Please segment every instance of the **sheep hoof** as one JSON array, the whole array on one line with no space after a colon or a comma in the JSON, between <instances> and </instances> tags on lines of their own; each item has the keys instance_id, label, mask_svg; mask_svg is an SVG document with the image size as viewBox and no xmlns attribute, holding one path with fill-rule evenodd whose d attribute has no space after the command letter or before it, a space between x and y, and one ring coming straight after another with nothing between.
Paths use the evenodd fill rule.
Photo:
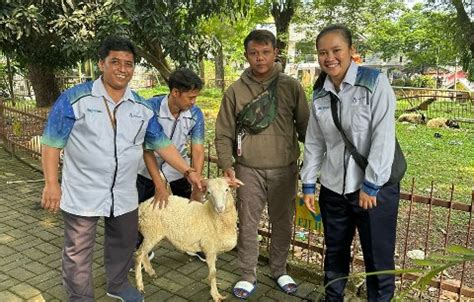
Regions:
<instances>
[{"instance_id":1,"label":"sheep hoof","mask_svg":"<svg viewBox=\"0 0 474 302\"><path fill-rule=\"evenodd\" d=\"M144 294L142 293L145 293L143 284L139 285L138 283L137 285L137 289L140 293Z\"/></svg>"},{"instance_id":2,"label":"sheep hoof","mask_svg":"<svg viewBox=\"0 0 474 302\"><path fill-rule=\"evenodd\" d=\"M213 295L211 295L213 299L213 301L217 301L215 302L221 301L227 298L227 296L222 296L222 295L218 293L219 294Z\"/></svg>"},{"instance_id":3,"label":"sheep hoof","mask_svg":"<svg viewBox=\"0 0 474 302\"><path fill-rule=\"evenodd\" d=\"M151 278L156 278L156 274L154 270L153 269L149 272L147 272Z\"/></svg>"}]
</instances>

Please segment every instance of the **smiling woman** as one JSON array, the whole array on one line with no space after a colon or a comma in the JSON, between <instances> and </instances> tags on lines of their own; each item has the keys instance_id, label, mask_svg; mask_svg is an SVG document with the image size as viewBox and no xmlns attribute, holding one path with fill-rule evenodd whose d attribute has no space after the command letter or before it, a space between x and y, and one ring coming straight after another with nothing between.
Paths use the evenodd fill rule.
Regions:
<instances>
[{"instance_id":1,"label":"smiling woman","mask_svg":"<svg viewBox=\"0 0 474 302\"><path fill-rule=\"evenodd\" d=\"M394 269L395 233L399 199L399 184L388 184L395 152L395 133L394 116L396 99L393 90L385 76L376 70L358 66L352 59L354 51L350 30L342 25L329 25L320 32L316 40L319 64L324 72L315 85L311 117L308 124L305 143L304 164L300 175L303 183L304 202L310 211L315 212L315 185L318 177L321 184L319 200L326 244L325 271L326 299L340 301L344 300L345 278L349 272L350 260L350 248L356 228L359 234L367 272ZM394 295L394 277L385 275L367 277L368 300L381 301L389 301ZM360 168L354 158L361 155L368 163L367 168ZM352 149L345 146L352 145Z\"/></svg>"},{"instance_id":2,"label":"smiling woman","mask_svg":"<svg viewBox=\"0 0 474 302\"><path fill-rule=\"evenodd\" d=\"M352 61L352 57L355 52L354 46L352 44L352 38L342 31L333 31L323 35L319 35L316 41L316 45L318 54L318 60L322 70L328 74L336 89L336 91L340 91L340 85Z\"/></svg>"}]
</instances>

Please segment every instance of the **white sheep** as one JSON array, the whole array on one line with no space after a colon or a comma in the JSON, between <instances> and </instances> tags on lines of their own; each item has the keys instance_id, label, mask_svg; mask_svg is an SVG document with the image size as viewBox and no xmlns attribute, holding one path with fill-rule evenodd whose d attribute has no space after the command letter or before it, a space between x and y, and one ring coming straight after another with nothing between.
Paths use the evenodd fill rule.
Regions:
<instances>
[{"instance_id":1,"label":"white sheep","mask_svg":"<svg viewBox=\"0 0 474 302\"><path fill-rule=\"evenodd\" d=\"M458 123L455 121L450 119L442 118L433 118L428 121L427 126L429 128L455 128L459 129L460 128Z\"/></svg>"},{"instance_id":2,"label":"white sheep","mask_svg":"<svg viewBox=\"0 0 474 302\"><path fill-rule=\"evenodd\" d=\"M400 115L398 119L399 122L408 122L414 124L422 124L426 123L426 119L424 115L425 114L420 113L412 112L410 113L405 113Z\"/></svg>"},{"instance_id":3,"label":"white sheep","mask_svg":"<svg viewBox=\"0 0 474 302\"><path fill-rule=\"evenodd\" d=\"M219 294L216 281L216 260L218 254L231 250L237 245L237 213L230 187L237 187L244 184L238 180L232 181L227 178L217 178L207 180L206 189L206 199L204 203L194 202L190 203L189 199L171 195L167 207L163 209L153 206L153 198L143 202L139 207L139 230L145 239L136 253L135 264L135 273L137 288L143 292L144 288L141 269L143 264L144 269L153 278L155 273L147 256L149 251L164 238L168 239L178 250L189 252L196 252L201 251L205 253L209 272L208 278L211 288L210 293L214 301L220 301L226 298Z\"/></svg>"}]
</instances>

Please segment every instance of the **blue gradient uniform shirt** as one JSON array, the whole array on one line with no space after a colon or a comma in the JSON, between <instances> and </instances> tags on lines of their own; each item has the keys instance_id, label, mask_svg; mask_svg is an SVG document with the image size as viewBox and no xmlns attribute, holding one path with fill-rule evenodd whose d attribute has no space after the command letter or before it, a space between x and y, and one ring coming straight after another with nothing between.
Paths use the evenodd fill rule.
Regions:
<instances>
[{"instance_id":1,"label":"blue gradient uniform shirt","mask_svg":"<svg viewBox=\"0 0 474 302\"><path fill-rule=\"evenodd\" d=\"M193 145L199 144L203 146L204 142L205 123L203 114L200 108L194 105L189 109L180 113L177 120L169 110L168 100L168 96L158 96L145 101L150 104L158 118L159 122L163 128L163 130L177 148L182 156L189 164L190 162L188 155L188 141ZM171 182L183 178L183 174L173 168L157 155L157 160L159 165L168 182ZM150 179L151 178L143 162L141 163L139 173L140 174Z\"/></svg>"},{"instance_id":2,"label":"blue gradient uniform shirt","mask_svg":"<svg viewBox=\"0 0 474 302\"><path fill-rule=\"evenodd\" d=\"M142 161L143 149L154 150L166 147L172 143L164 133L152 109L145 103L143 99L127 87L124 95L118 103L113 102L100 78L95 81L78 85L64 92L58 99L51 110L44 131L42 139L43 144L60 149L64 148L64 154L61 185L62 191L60 208L69 213L82 216L118 216L137 209L138 197L136 186L136 177L140 161ZM106 103L116 122L116 133L113 127L106 108Z\"/></svg>"}]
</instances>

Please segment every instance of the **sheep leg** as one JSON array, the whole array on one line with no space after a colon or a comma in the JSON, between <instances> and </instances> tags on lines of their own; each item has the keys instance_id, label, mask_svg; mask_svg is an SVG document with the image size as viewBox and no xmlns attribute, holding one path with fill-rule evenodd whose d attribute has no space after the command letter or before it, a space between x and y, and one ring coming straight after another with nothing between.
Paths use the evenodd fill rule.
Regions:
<instances>
[{"instance_id":1,"label":"sheep leg","mask_svg":"<svg viewBox=\"0 0 474 302\"><path fill-rule=\"evenodd\" d=\"M145 256L148 254L143 252L142 245L139 249L135 254L135 277L137 289L142 292L144 292L144 287L142 277L142 270L141 272L143 259L143 253Z\"/></svg>"},{"instance_id":2,"label":"sheep leg","mask_svg":"<svg viewBox=\"0 0 474 302\"><path fill-rule=\"evenodd\" d=\"M156 275L154 270L148 258L148 254L153 248L164 236L162 236L150 238L150 236L146 237L144 235L144 239L141 245L139 250L142 250L142 257L143 265L144 269L146 272L150 277L154 277Z\"/></svg>"},{"instance_id":3,"label":"sheep leg","mask_svg":"<svg viewBox=\"0 0 474 302\"><path fill-rule=\"evenodd\" d=\"M214 301L220 301L226 298L227 297L222 296L218 291L216 277L216 262L217 256L215 252L209 252L211 253L206 253L206 260L209 270L208 280L211 288L210 293Z\"/></svg>"}]
</instances>

